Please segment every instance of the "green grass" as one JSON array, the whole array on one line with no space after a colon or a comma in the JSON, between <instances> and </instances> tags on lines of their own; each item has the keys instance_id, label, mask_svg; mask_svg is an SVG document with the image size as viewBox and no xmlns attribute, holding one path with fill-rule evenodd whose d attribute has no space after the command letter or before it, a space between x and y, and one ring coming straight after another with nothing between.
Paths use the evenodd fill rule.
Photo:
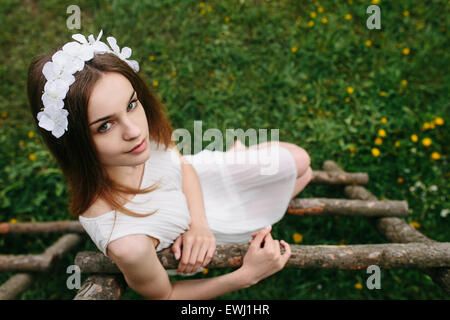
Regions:
<instances>
[{"instance_id":1,"label":"green grass","mask_svg":"<svg viewBox=\"0 0 450 320\"><path fill-rule=\"evenodd\" d=\"M193 134L193 120L203 120L203 130L216 127L224 133L226 128L279 128L280 140L297 144L310 152L313 170L320 170L324 160L333 159L348 172L368 172L370 179L367 188L379 198L407 201L411 211L406 221L420 223L419 231L437 241L449 242L449 217L441 217L442 210L449 209L448 125L449 103L449 5L447 1L380 1L382 30L366 29L366 9L370 1L300 1L206 1L203 15L200 1L77 1L81 11L81 30L67 30L66 25L68 1L9 1L2 1L0 40L1 57L0 108L0 221L48 221L68 219L66 183L57 165L36 135L26 98L27 68L33 56L50 50L70 40L70 35L77 33L97 35L102 28L105 36L114 35L120 45L132 48L132 58L139 62L142 76L167 106L173 128L187 128ZM440 299L449 297L429 277L415 270L382 270L381 290L369 290L364 286L368 275L364 270L357 271L284 269L252 287L227 294L216 299ZM296 217L288 215L273 227L273 237L293 242L292 233L303 234L303 244L339 244L344 238L346 244L386 243L364 218L331 218ZM58 272L42 276L19 299L72 299L76 292L66 288L66 266L73 263L74 253L67 256ZM0 252L5 253L39 253L59 237L16 236L0 238ZM344 197L342 190L326 186L309 185L298 197ZM207 275L196 275L192 278L216 276L232 270L210 270ZM380 145L373 144L381 128L387 132ZM89 240L77 250L97 250ZM143 299L129 289L123 299ZM0 273L1 284L14 273ZM427 148L422 143L422 138L430 138L432 142ZM439 152L440 160L430 159L432 152ZM377 158L371 154L374 146L381 152ZM444 125L434 124L436 117L444 119ZM417 143L410 140L413 133L419 137ZM424 129L424 123L433 123L433 128ZM363 289L357 290L354 283L362 283ZM313 11L317 12L317 18L310 18ZM352 14L350 21L345 19L346 14ZM351 95L347 87L355 89Z\"/></svg>"}]
</instances>

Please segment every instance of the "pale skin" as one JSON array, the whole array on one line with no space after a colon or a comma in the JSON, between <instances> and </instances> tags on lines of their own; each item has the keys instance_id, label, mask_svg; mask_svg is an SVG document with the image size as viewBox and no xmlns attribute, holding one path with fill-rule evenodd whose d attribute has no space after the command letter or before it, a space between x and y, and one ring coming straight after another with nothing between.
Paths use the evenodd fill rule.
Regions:
<instances>
[{"instance_id":1,"label":"pale skin","mask_svg":"<svg viewBox=\"0 0 450 320\"><path fill-rule=\"evenodd\" d=\"M217 277L206 279L195 279L170 282L167 274L156 255L155 244L149 236L141 234L125 236L109 243L107 249L107 254L117 265L122 272L128 285L147 299L210 299L252 285L282 269L292 253L288 243L272 239L268 228L251 235L255 236L240 268L230 273ZM150 152L147 120L144 112L130 82L118 73L107 73L93 88L88 108L89 124L108 115L116 114L115 117L91 125L93 138L100 160L105 166L110 176L127 185L139 187L143 168ZM194 168L178 153L182 164L183 188L188 204L191 220L190 229L176 239L172 247L173 253L181 252L182 256L177 271L187 273L194 272L211 261L216 247L214 236L209 228L206 218L200 182ZM292 144L280 142L281 146L286 147L293 155L298 171L298 176L292 198L296 196L307 184L311 179L312 173L308 154L301 148ZM139 154L126 153L144 139L148 142L146 149ZM238 142L229 151L239 150L246 147ZM266 147L271 142L249 147ZM284 255L280 251L280 243L285 248ZM132 196L126 195L127 199L131 200ZM264 241L264 248L259 247Z\"/></svg>"}]
</instances>

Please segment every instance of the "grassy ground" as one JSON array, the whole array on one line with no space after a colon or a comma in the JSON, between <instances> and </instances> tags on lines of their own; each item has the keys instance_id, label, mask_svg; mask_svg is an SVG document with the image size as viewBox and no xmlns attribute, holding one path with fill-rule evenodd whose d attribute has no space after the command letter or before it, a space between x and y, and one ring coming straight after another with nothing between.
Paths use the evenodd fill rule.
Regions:
<instances>
[{"instance_id":1,"label":"grassy ground","mask_svg":"<svg viewBox=\"0 0 450 320\"><path fill-rule=\"evenodd\" d=\"M448 193L449 89L449 5L447 1L378 1L381 11L381 30L366 29L366 9L372 1L304 1L78 1L81 12L81 30L66 29L67 9L72 1L22 1L4 0L0 12L1 86L0 105L0 221L48 221L68 219L66 182L37 135L27 106L26 89L27 67L33 56L50 50L70 40L70 35L78 32L97 35L102 28L105 36L114 35L119 44L133 49L132 59L139 61L142 76L167 106L174 128L185 128L193 132L193 120L203 120L203 130L217 128L224 133L226 128L279 128L280 140L297 144L310 152L313 170L320 170L324 160L333 159L349 172L367 172L371 178L367 188L380 199L407 200L411 211L406 220L427 236L438 241L449 241ZM307 270L285 269L250 288L225 295L217 299L440 299L448 297L429 277L415 270L382 270L381 290L368 290L365 285L368 275L365 271ZM273 227L273 237L301 244L371 244L387 242L362 218L301 218L288 215ZM66 269L73 261L73 254L66 257L58 272L42 276L19 299L72 299L76 292L66 288ZM39 253L59 237L20 237L0 237L0 252L5 253ZM342 190L330 187L310 185L298 197L344 197ZM216 276L232 269L197 275L192 278ZM88 239L78 250L97 250ZM123 299L143 299L128 289ZM0 273L0 283L6 281L13 273Z\"/></svg>"}]
</instances>

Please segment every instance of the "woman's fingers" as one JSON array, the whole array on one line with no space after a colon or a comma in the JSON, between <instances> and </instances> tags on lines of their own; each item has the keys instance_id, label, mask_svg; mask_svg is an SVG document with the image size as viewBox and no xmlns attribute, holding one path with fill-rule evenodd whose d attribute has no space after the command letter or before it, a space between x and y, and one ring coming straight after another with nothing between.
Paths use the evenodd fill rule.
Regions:
<instances>
[{"instance_id":1,"label":"woman's fingers","mask_svg":"<svg viewBox=\"0 0 450 320\"><path fill-rule=\"evenodd\" d=\"M181 273L185 272L190 259L192 247L192 240L188 238L184 238L183 241L183 254L180 262L178 268L178 272Z\"/></svg>"},{"instance_id":2,"label":"woman's fingers","mask_svg":"<svg viewBox=\"0 0 450 320\"><path fill-rule=\"evenodd\" d=\"M198 255L194 261L194 265L191 270L191 271L188 272L194 272L198 271L202 264L204 263L206 254L208 250L208 246L209 247L207 242L204 242L200 250L198 251Z\"/></svg>"},{"instance_id":3,"label":"woman's fingers","mask_svg":"<svg viewBox=\"0 0 450 320\"><path fill-rule=\"evenodd\" d=\"M289 259L291 255L291 250L290 245L283 240L280 241L280 242L283 246L285 250L285 251L282 255L283 259L283 263L286 263Z\"/></svg>"}]
</instances>

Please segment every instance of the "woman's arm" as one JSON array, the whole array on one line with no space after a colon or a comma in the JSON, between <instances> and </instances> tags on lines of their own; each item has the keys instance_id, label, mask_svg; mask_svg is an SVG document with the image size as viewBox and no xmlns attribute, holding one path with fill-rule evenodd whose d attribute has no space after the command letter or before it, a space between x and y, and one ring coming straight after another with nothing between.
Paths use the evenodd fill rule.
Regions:
<instances>
[{"instance_id":1,"label":"woman's arm","mask_svg":"<svg viewBox=\"0 0 450 320\"><path fill-rule=\"evenodd\" d=\"M198 176L195 170L191 164L183 158L175 146L174 150L175 149L178 154L180 158L182 171L182 190L186 197L191 217L191 227L194 225L200 225L209 224L206 217L203 198L201 186Z\"/></svg>"},{"instance_id":2,"label":"woman's arm","mask_svg":"<svg viewBox=\"0 0 450 320\"><path fill-rule=\"evenodd\" d=\"M198 299L211 299L233 291L248 287L253 284L253 277L248 274L255 274L241 268L230 273L213 278L185 280L171 282L166 271L162 265L158 257L152 241L148 236L142 234L126 236L113 241L108 246L108 255L116 264L122 272L129 287L147 299L161 299L165 300L172 299L183 300Z\"/></svg>"},{"instance_id":3,"label":"woman's arm","mask_svg":"<svg viewBox=\"0 0 450 320\"><path fill-rule=\"evenodd\" d=\"M201 185L197 174L192 165L181 155L176 147L173 147L180 159L182 171L182 185L183 191L186 197L191 217L190 229L177 238L172 246L172 251L174 252L176 259L180 259L181 243L183 246L182 256L178 268L178 273L191 273L197 271L201 266L205 267L212 259L216 246L216 241L214 235L210 229L206 216L203 200Z\"/></svg>"}]
</instances>

